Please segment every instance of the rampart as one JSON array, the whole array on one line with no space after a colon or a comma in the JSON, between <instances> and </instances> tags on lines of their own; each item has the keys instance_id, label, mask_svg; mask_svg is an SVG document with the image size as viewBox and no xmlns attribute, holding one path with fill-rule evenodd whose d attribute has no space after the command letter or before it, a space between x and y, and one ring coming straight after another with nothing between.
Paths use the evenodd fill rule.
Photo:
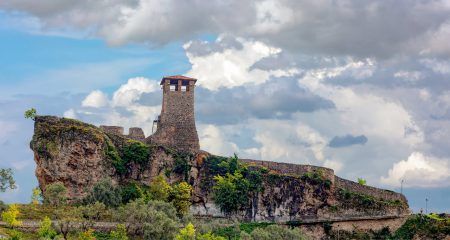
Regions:
<instances>
[{"instance_id":1,"label":"rampart","mask_svg":"<svg viewBox=\"0 0 450 240\"><path fill-rule=\"evenodd\" d=\"M320 172L325 178L330 180L334 183L334 171L328 168L309 165L304 165L287 163L258 160L246 159L240 159L240 160L249 164L253 164L265 167L270 170L274 171L280 174L290 175L301 176L309 172Z\"/></svg>"},{"instance_id":2,"label":"rampart","mask_svg":"<svg viewBox=\"0 0 450 240\"><path fill-rule=\"evenodd\" d=\"M125 137L139 141L143 141L145 140L145 136L143 130L140 128L135 127L129 128L129 133L128 135L124 135L124 128L120 126L108 126L102 125L101 124L100 129L107 133L109 133L121 136L125 136Z\"/></svg>"},{"instance_id":3,"label":"rampart","mask_svg":"<svg viewBox=\"0 0 450 240\"><path fill-rule=\"evenodd\" d=\"M337 188L341 188L349 191L363 194L370 195L376 198L381 199L395 201L397 200L407 202L407 201L404 195L402 194L387 190L377 188L365 185L360 184L349 180L343 179L337 176L335 176L335 181L334 179L335 187Z\"/></svg>"}]
</instances>

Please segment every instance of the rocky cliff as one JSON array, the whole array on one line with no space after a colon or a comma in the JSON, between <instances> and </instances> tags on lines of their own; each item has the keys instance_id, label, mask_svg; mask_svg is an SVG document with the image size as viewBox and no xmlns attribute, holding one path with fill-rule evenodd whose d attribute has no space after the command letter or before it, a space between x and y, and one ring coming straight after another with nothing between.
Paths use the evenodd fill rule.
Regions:
<instances>
[{"instance_id":1,"label":"rocky cliff","mask_svg":"<svg viewBox=\"0 0 450 240\"><path fill-rule=\"evenodd\" d=\"M37 116L35 120L35 132L30 145L37 165L36 172L40 187L43 191L50 183L61 182L68 188L69 200L74 201L82 199L95 183L105 177L109 177L117 184L125 184L133 180L147 186L156 175L164 174L170 183L186 180L193 188L191 212L195 215L210 216L224 216L213 199L212 188L215 175L221 174L220 163L226 159L203 151L193 153L183 152L142 141L135 137L126 136L122 134L75 120L50 116ZM258 173L259 187L247 195L247 204L235 215L241 219L285 222L290 221L317 221L325 219L336 219L364 217L371 218L390 216L401 216L409 213L407 201L404 196L398 193L366 186L337 177L332 169L306 165L297 165L245 159L240 159L241 163L249 173Z\"/></svg>"}]
</instances>

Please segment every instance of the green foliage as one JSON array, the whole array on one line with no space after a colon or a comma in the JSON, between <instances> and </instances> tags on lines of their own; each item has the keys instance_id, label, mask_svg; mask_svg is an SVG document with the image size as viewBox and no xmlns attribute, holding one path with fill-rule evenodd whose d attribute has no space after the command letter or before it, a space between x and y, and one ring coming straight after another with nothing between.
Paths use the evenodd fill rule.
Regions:
<instances>
[{"instance_id":1,"label":"green foliage","mask_svg":"<svg viewBox=\"0 0 450 240\"><path fill-rule=\"evenodd\" d=\"M450 236L450 218L444 216L440 217L436 217L436 215L427 215L417 214L412 216L393 234L392 239L443 239L447 236Z\"/></svg>"},{"instance_id":2,"label":"green foliage","mask_svg":"<svg viewBox=\"0 0 450 240\"><path fill-rule=\"evenodd\" d=\"M149 186L149 192L152 197L154 200L167 201L170 193L172 191L172 187L168 183L163 175L159 175L152 180Z\"/></svg>"},{"instance_id":3,"label":"green foliage","mask_svg":"<svg viewBox=\"0 0 450 240\"><path fill-rule=\"evenodd\" d=\"M248 203L248 193L250 188L250 184L248 180L244 178L241 173L235 171L234 175L227 173L225 177L218 175L214 178L217 184L213 187L214 193L214 199L216 204L218 204L222 212L229 216L229 215L243 209Z\"/></svg>"},{"instance_id":4,"label":"green foliage","mask_svg":"<svg viewBox=\"0 0 450 240\"><path fill-rule=\"evenodd\" d=\"M109 214L109 210L107 208L104 204L100 202L96 202L96 203L78 207L78 211L81 217L80 222L81 220L81 229L85 231L86 231L93 227L95 222L100 220L104 218L104 216Z\"/></svg>"},{"instance_id":5,"label":"green foliage","mask_svg":"<svg viewBox=\"0 0 450 240\"><path fill-rule=\"evenodd\" d=\"M94 231L93 229L89 229L85 231L80 233L79 236L78 240L96 240L96 239L94 235Z\"/></svg>"},{"instance_id":6,"label":"green foliage","mask_svg":"<svg viewBox=\"0 0 450 240\"><path fill-rule=\"evenodd\" d=\"M257 228L253 231L251 233L251 239L256 240L299 240L306 239L306 238L299 229L300 228L295 228L291 229L286 227L284 227L277 225L271 225L264 228Z\"/></svg>"},{"instance_id":7,"label":"green foliage","mask_svg":"<svg viewBox=\"0 0 450 240\"><path fill-rule=\"evenodd\" d=\"M176 153L174 157L174 161L173 172L179 174L183 175L185 181L188 181L189 172L190 172L192 166L189 163L192 156L192 154L188 153Z\"/></svg>"},{"instance_id":8,"label":"green foliage","mask_svg":"<svg viewBox=\"0 0 450 240\"><path fill-rule=\"evenodd\" d=\"M60 182L56 182L47 186L45 190L43 195L44 199L44 204L46 204L57 207L66 204L67 200L67 188Z\"/></svg>"},{"instance_id":9,"label":"green foliage","mask_svg":"<svg viewBox=\"0 0 450 240\"><path fill-rule=\"evenodd\" d=\"M145 144L141 142L132 140L129 140L125 146L123 148L123 154L122 158L126 164L127 163L134 162L141 165L145 165L148 164L149 160L150 152L150 148Z\"/></svg>"},{"instance_id":10,"label":"green foliage","mask_svg":"<svg viewBox=\"0 0 450 240\"><path fill-rule=\"evenodd\" d=\"M105 146L105 155L110 159L111 163L114 168L120 175L124 175L127 171L126 161L123 160L120 156L116 148L109 138L107 136L105 139L106 148Z\"/></svg>"},{"instance_id":11,"label":"green foliage","mask_svg":"<svg viewBox=\"0 0 450 240\"><path fill-rule=\"evenodd\" d=\"M113 185L112 180L109 178L104 178L95 184L83 201L86 204L92 204L96 202L100 202L104 204L109 207L115 207L119 206L122 201L121 197L121 193L119 188Z\"/></svg>"},{"instance_id":12,"label":"green foliage","mask_svg":"<svg viewBox=\"0 0 450 240\"><path fill-rule=\"evenodd\" d=\"M14 189L16 188L15 181L13 177L13 174L12 169L8 168L9 169L0 169L0 192L3 192L7 190L8 189Z\"/></svg>"},{"instance_id":13,"label":"green foliage","mask_svg":"<svg viewBox=\"0 0 450 240\"><path fill-rule=\"evenodd\" d=\"M195 240L195 229L193 224L191 223L190 223L185 226L187 227L182 228L179 232L175 237L176 240Z\"/></svg>"},{"instance_id":14,"label":"green foliage","mask_svg":"<svg viewBox=\"0 0 450 240\"><path fill-rule=\"evenodd\" d=\"M189 184L185 182L181 182L172 186L172 189L169 196L169 199L172 203L176 209L177 211L178 216L182 217L189 213L189 208L191 204L191 198L192 188Z\"/></svg>"},{"instance_id":15,"label":"green foliage","mask_svg":"<svg viewBox=\"0 0 450 240\"><path fill-rule=\"evenodd\" d=\"M323 171L319 170L315 170L317 171L309 172L305 173L302 177L301 175L301 179L307 181L312 184L317 185L321 184L327 188L328 190L331 186L331 182L330 180L325 178Z\"/></svg>"},{"instance_id":16,"label":"green foliage","mask_svg":"<svg viewBox=\"0 0 450 240\"><path fill-rule=\"evenodd\" d=\"M37 188L33 188L32 190L31 203L34 205L38 205L41 201L42 203L42 193L40 189L41 188L35 187Z\"/></svg>"},{"instance_id":17,"label":"green foliage","mask_svg":"<svg viewBox=\"0 0 450 240\"><path fill-rule=\"evenodd\" d=\"M128 240L129 238L128 239L126 228L124 224L119 224L116 226L116 230L111 231L110 234L109 239L112 240Z\"/></svg>"},{"instance_id":18,"label":"green foliage","mask_svg":"<svg viewBox=\"0 0 450 240\"><path fill-rule=\"evenodd\" d=\"M17 204L11 204L8 209L7 211L2 212L1 217L2 215L2 220L6 223L8 227L13 228L17 227L22 225L22 222L18 220L17 219L18 216L20 212L19 211Z\"/></svg>"},{"instance_id":19,"label":"green foliage","mask_svg":"<svg viewBox=\"0 0 450 240\"><path fill-rule=\"evenodd\" d=\"M145 239L161 239L163 240L168 239L172 240L178 231L178 223L177 225L178 218L176 214L176 210L171 203L159 201L150 201L146 204L142 199L138 199L118 208L115 215L115 220L126 225L130 235L137 236L141 236Z\"/></svg>"},{"instance_id":20,"label":"green foliage","mask_svg":"<svg viewBox=\"0 0 450 240\"><path fill-rule=\"evenodd\" d=\"M0 214L6 210L8 209L8 207L4 202L0 200Z\"/></svg>"},{"instance_id":21,"label":"green foliage","mask_svg":"<svg viewBox=\"0 0 450 240\"><path fill-rule=\"evenodd\" d=\"M9 236L8 240L22 240L23 238L23 234L20 232L16 230L13 230L9 235Z\"/></svg>"},{"instance_id":22,"label":"green foliage","mask_svg":"<svg viewBox=\"0 0 450 240\"><path fill-rule=\"evenodd\" d=\"M31 108L31 109L25 111L24 116L27 119L32 119L34 121L37 114L37 112L35 108Z\"/></svg>"},{"instance_id":23,"label":"green foliage","mask_svg":"<svg viewBox=\"0 0 450 240\"><path fill-rule=\"evenodd\" d=\"M37 232L37 234L40 238L41 239L46 239L44 240L51 239L55 239L55 238L57 235L56 231L53 229L52 224L52 223L49 217L46 216L40 223L40 226Z\"/></svg>"},{"instance_id":24,"label":"green foliage","mask_svg":"<svg viewBox=\"0 0 450 240\"><path fill-rule=\"evenodd\" d=\"M123 186L121 186L121 191L120 189L121 195L122 203L125 204L136 199L144 197L144 192L140 186L136 183L134 181Z\"/></svg>"},{"instance_id":25,"label":"green foliage","mask_svg":"<svg viewBox=\"0 0 450 240\"><path fill-rule=\"evenodd\" d=\"M360 185L367 185L367 181L366 180L362 178L358 178L357 181Z\"/></svg>"},{"instance_id":26,"label":"green foliage","mask_svg":"<svg viewBox=\"0 0 450 240\"><path fill-rule=\"evenodd\" d=\"M74 232L79 229L78 228L79 225L82 220L82 216L81 212L79 208L70 208L66 209L62 208L58 208L55 212L56 224L57 231L61 234L65 240L67 240L70 232Z\"/></svg>"}]
</instances>

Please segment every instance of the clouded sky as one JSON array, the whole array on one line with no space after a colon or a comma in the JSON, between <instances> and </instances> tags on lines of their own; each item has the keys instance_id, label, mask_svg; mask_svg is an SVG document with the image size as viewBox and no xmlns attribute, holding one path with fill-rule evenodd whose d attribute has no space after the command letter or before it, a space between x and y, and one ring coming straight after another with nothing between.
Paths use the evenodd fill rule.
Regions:
<instances>
[{"instance_id":1,"label":"clouded sky","mask_svg":"<svg viewBox=\"0 0 450 240\"><path fill-rule=\"evenodd\" d=\"M398 0L394 1L330 0L302 1L297 0L235 1L88 0L37 1L31 0L3 0L0 4L0 167L12 167L20 188L0 195L6 201L28 202L32 189L37 183L34 173L35 166L29 144L33 130L32 121L23 119L23 112L30 107L36 107L39 113L75 118L91 123L142 127L148 136L151 132L151 123L160 111L161 95L158 83L162 76L180 74L198 78L196 94L196 118L202 148L216 154L229 155L236 153L242 157L332 167L339 176L354 180L361 176L371 185L400 191L400 182L404 180L403 189L414 211L425 207L425 197L430 198L431 211L450 211L450 72L450 1Z\"/></svg>"}]
</instances>

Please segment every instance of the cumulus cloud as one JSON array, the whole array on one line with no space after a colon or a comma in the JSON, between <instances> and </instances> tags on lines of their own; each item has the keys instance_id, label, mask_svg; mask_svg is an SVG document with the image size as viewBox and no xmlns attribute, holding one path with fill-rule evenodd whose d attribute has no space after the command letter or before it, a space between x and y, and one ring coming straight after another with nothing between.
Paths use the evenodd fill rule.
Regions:
<instances>
[{"instance_id":1,"label":"cumulus cloud","mask_svg":"<svg viewBox=\"0 0 450 240\"><path fill-rule=\"evenodd\" d=\"M114 92L112 100L112 104L115 106L127 106L136 101L140 98L142 94L146 93L150 93L155 91L159 89L159 85L157 81L152 80L142 77L130 78L127 83L121 86L118 90Z\"/></svg>"},{"instance_id":2,"label":"cumulus cloud","mask_svg":"<svg viewBox=\"0 0 450 240\"><path fill-rule=\"evenodd\" d=\"M98 108L106 106L108 103L108 96L101 91L99 90L94 90L87 96L86 97L81 103L83 107L89 107Z\"/></svg>"},{"instance_id":3,"label":"cumulus cloud","mask_svg":"<svg viewBox=\"0 0 450 240\"><path fill-rule=\"evenodd\" d=\"M399 187L401 180L404 180L406 186L415 187L425 187L448 186L450 181L450 167L447 159L441 159L431 156L427 156L420 152L414 152L407 158L409 159L395 163L389 171L387 177L381 177L381 182L388 185Z\"/></svg>"},{"instance_id":4,"label":"cumulus cloud","mask_svg":"<svg viewBox=\"0 0 450 240\"><path fill-rule=\"evenodd\" d=\"M368 141L367 137L363 135L355 136L348 134L344 136L335 136L328 144L329 147L336 148L345 147L357 144L363 145Z\"/></svg>"},{"instance_id":5,"label":"cumulus cloud","mask_svg":"<svg viewBox=\"0 0 450 240\"><path fill-rule=\"evenodd\" d=\"M254 2L238 1L182 1L140 0L128 1L124 0L98 1L83 0L74 2L67 1L55 2L46 0L37 2L30 0L5 0L0 3L0 8L9 11L21 11L36 17L40 22L43 30L52 31L56 29L72 29L83 32L86 36L99 36L104 38L110 43L114 45L135 42L156 45L179 40L187 40L201 33L219 34L223 33L257 39L291 51L330 55L349 55L363 57L387 57L404 54L439 55L449 55L450 47L446 43L449 30L449 18L450 6L446 0L425 2L419 0L381 1L376 2L355 0L340 2L287 0L283 1L263 0Z\"/></svg>"}]
</instances>

